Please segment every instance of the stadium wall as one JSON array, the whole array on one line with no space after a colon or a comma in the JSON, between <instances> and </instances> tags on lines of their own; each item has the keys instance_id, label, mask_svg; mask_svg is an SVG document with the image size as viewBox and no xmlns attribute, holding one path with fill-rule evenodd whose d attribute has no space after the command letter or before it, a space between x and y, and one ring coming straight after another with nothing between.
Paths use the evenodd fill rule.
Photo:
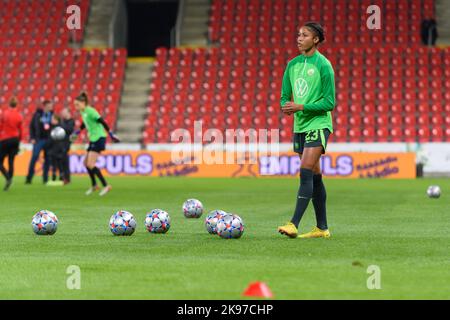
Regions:
<instances>
[{"instance_id":1,"label":"stadium wall","mask_svg":"<svg viewBox=\"0 0 450 320\"><path fill-rule=\"evenodd\" d=\"M331 156L324 161L324 174L329 177L334 176L345 178L352 178L359 177L357 167L367 165L379 163L379 166L375 165L372 171L368 171L373 176L404 178L413 178L422 174L427 177L450 177L450 144L446 143L331 143L326 152ZM257 162L256 176L266 175L285 176L297 176L299 163L292 151L292 144L284 143L274 145L248 144L236 144L232 145L212 144L205 146L193 144L148 144L144 148L139 144L125 144L109 144L105 155L116 158L125 156L132 159L131 166L136 166L136 159L143 153L151 156L153 170L143 169L141 171L127 170L124 166L122 171L116 173L117 169L110 170L112 175L118 174L145 175L157 176L170 174L159 174L156 169L160 163L165 164L171 162L170 153L182 151L193 154L203 148L209 154L213 152L258 152L258 156L264 156L269 151L273 154L279 153L278 160L271 159L271 166L268 170L260 167L261 158ZM199 167L198 162L196 166L202 170L194 174L188 170L181 172L183 175L202 176L202 171L204 176L233 176L234 168L240 168L240 163L233 167L228 164L204 164ZM17 162L16 169L17 175L25 175L32 146L28 144L23 144ZM78 159L84 154L85 144L72 145L73 158L75 162L72 170L74 174L84 173L79 167ZM184 166L172 166L174 174L178 171ZM108 175L108 168L106 164L100 163L100 167L105 168ZM349 166L352 166L352 174L348 174ZM123 159L107 161L114 163ZM361 176L366 177L367 173L362 172ZM276 169L277 160L280 168ZM267 163L267 159L263 158L263 162ZM395 157L397 161L390 161ZM393 166L398 169L391 170ZM349 154L352 158L346 158Z\"/></svg>"}]
</instances>

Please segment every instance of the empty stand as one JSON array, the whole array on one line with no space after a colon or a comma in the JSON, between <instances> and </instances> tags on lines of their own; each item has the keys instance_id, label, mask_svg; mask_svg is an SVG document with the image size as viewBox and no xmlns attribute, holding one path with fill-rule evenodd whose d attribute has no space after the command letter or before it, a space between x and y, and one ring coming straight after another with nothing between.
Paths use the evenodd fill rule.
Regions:
<instances>
[{"instance_id":1,"label":"empty stand","mask_svg":"<svg viewBox=\"0 0 450 320\"><path fill-rule=\"evenodd\" d=\"M193 129L193 121L203 119L206 127L214 127L223 130L227 128L280 128L282 142L290 142L292 135L292 117L286 117L278 110L282 76L287 61L297 55L296 50L282 47L234 48L222 47L208 49L158 49L149 99L149 113L144 139L146 143L170 141L169 133L176 128ZM332 138L336 142L437 141L446 141L450 139L447 128L450 120L450 50L413 46L403 49L396 46L388 46L378 49L347 46L333 46L321 50L333 63L336 75L337 105L333 113L336 131Z\"/></svg>"},{"instance_id":2,"label":"empty stand","mask_svg":"<svg viewBox=\"0 0 450 320\"><path fill-rule=\"evenodd\" d=\"M73 99L83 90L87 92L91 98L91 104L96 107L109 123L114 125L116 121L116 116L123 84L126 61L126 49L84 50L78 50L58 48L51 49L0 49L0 68L1 72L0 85L0 104L5 105L10 97L17 96L25 118L25 123L28 124L31 116L44 99L53 99L57 111L64 107L70 107L73 111ZM26 132L24 139L28 137ZM28 126L24 127L28 131Z\"/></svg>"},{"instance_id":3,"label":"empty stand","mask_svg":"<svg viewBox=\"0 0 450 320\"><path fill-rule=\"evenodd\" d=\"M63 47L67 47L69 41L78 42L82 41L84 32L84 27L88 16L89 4L89 0L4 0L0 0L0 47L6 48ZM69 16L66 11L70 5L79 5L81 12L81 30L70 30L67 28L66 21Z\"/></svg>"},{"instance_id":4,"label":"empty stand","mask_svg":"<svg viewBox=\"0 0 450 320\"><path fill-rule=\"evenodd\" d=\"M325 0L321 1L311 0L288 0L284 1L270 0L214 0L211 9L209 35L211 41L229 47L268 44L275 46L285 45L290 46L295 40L299 24L311 20L317 21L323 24L326 32L328 43L339 44L345 43L362 45L391 44L401 45L420 44L420 27L422 19L426 17L434 17L434 0L403 0L393 1L371 0ZM383 25L381 29L375 32L367 28L366 23L367 17L366 10L369 5L376 5L380 6Z\"/></svg>"}]
</instances>

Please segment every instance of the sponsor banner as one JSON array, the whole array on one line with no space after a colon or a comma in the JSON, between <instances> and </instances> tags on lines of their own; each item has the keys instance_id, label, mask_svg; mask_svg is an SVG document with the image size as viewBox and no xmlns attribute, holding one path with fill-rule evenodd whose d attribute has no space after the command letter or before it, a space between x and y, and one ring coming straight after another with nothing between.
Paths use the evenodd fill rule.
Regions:
<instances>
[{"instance_id":1,"label":"sponsor banner","mask_svg":"<svg viewBox=\"0 0 450 320\"><path fill-rule=\"evenodd\" d=\"M109 150L102 153L98 160L97 165L107 176L152 176L156 177L173 176L214 177L257 177L261 176L290 177L297 177L299 173L300 159L296 153L281 153L277 155L259 155L250 162L241 154L233 154L217 152L207 157L201 153L195 153L184 155L181 162L172 162L172 152L130 151ZM416 165L415 153L369 153L353 152L349 153L337 152L330 152L321 157L321 165L324 176L336 178L416 178ZM70 154L70 169L73 174L86 174L84 164L85 152L75 151ZM26 176L29 162L31 155L31 151L24 151L16 159L15 171L17 175ZM42 170L42 159L36 164L36 174L39 175Z\"/></svg>"},{"instance_id":2,"label":"sponsor banner","mask_svg":"<svg viewBox=\"0 0 450 320\"><path fill-rule=\"evenodd\" d=\"M339 178L416 178L415 153L345 153L333 152L327 153L321 157L321 166L323 175L328 177ZM259 172L260 176L298 176L299 172L300 162L298 154L288 153L277 156L260 157Z\"/></svg>"}]
</instances>

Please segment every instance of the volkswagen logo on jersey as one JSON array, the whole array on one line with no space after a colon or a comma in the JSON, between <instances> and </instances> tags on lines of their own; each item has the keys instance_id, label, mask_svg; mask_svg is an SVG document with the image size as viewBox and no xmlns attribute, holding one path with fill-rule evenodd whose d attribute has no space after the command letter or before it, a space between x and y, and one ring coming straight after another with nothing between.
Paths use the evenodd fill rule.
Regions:
<instances>
[{"instance_id":1,"label":"volkswagen logo on jersey","mask_svg":"<svg viewBox=\"0 0 450 320\"><path fill-rule=\"evenodd\" d=\"M302 78L298 78L295 82L295 92L296 96L300 98L304 97L307 93L309 88L307 82Z\"/></svg>"}]
</instances>

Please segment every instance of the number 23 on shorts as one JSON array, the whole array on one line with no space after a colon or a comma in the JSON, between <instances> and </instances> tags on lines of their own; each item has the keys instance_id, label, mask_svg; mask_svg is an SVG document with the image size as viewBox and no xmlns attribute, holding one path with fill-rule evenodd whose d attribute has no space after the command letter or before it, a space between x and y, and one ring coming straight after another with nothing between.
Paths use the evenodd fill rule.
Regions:
<instances>
[{"instance_id":1,"label":"number 23 on shorts","mask_svg":"<svg viewBox=\"0 0 450 320\"><path fill-rule=\"evenodd\" d=\"M308 143L313 142L318 140L319 136L319 130L311 130L306 133L305 139L305 143Z\"/></svg>"}]
</instances>

